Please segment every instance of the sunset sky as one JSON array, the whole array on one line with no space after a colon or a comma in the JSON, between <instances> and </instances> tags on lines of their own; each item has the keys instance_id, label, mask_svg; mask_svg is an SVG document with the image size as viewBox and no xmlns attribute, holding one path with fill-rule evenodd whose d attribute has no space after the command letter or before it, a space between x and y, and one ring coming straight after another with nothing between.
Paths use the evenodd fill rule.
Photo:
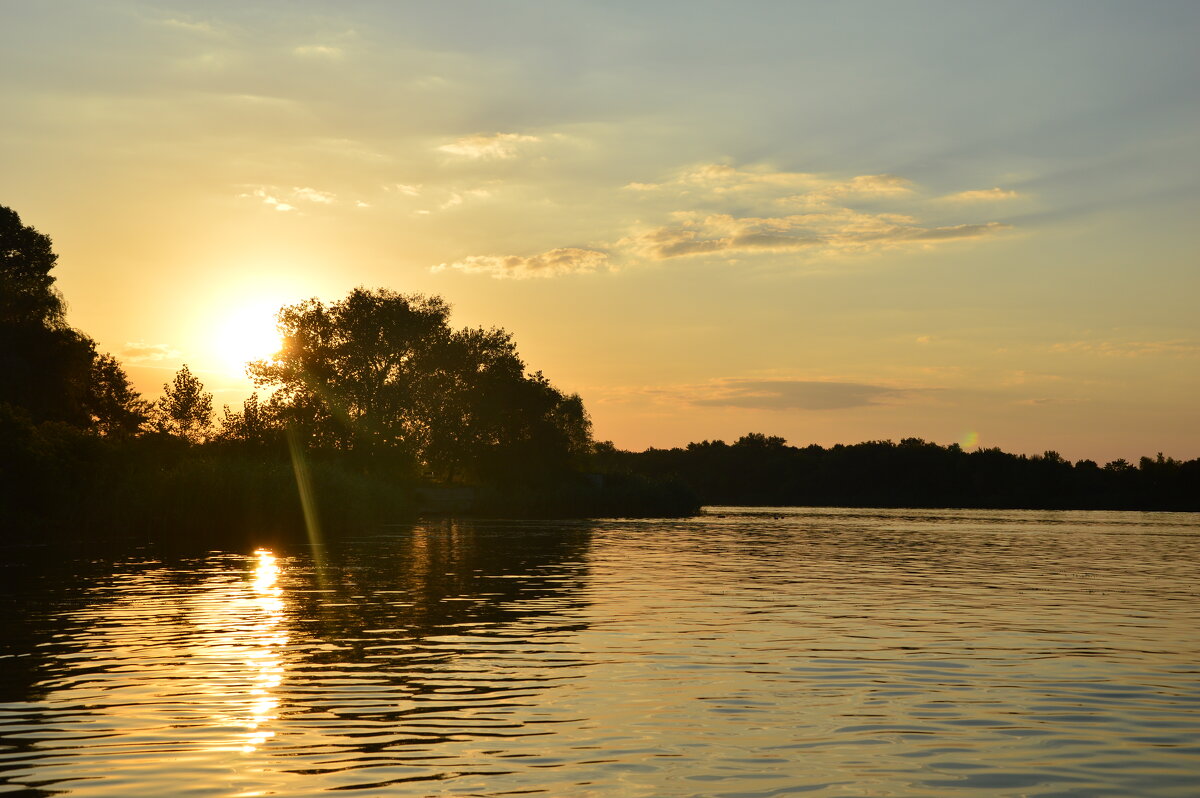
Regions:
<instances>
[{"instance_id":1,"label":"sunset sky","mask_svg":"<svg viewBox=\"0 0 1200 798\"><path fill-rule=\"evenodd\" d=\"M312 296L335 301L357 285L442 295L455 307L453 324L510 329L527 364L586 401L598 437L635 450L765 431L800 445L908 437L1104 461L1159 452L1186 459L1200 454L1200 2L618 3L49 2L0 4L0 201L54 240L70 321L120 358L148 398L186 361L222 402L237 403L250 390L237 361L259 352L277 307Z\"/></svg>"}]
</instances>

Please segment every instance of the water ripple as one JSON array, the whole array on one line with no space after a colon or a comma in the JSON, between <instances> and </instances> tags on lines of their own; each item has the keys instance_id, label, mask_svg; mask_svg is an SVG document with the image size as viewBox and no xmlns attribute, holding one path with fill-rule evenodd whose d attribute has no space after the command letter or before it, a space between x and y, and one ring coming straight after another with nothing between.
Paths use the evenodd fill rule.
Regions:
<instances>
[{"instance_id":1,"label":"water ripple","mask_svg":"<svg viewBox=\"0 0 1200 798\"><path fill-rule=\"evenodd\" d=\"M692 520L421 525L314 549L213 553L192 559L112 558L12 563L3 569L0 672L0 791L87 796L303 796L340 790L369 795L785 796L1022 794L1046 796L1193 795L1200 780L1200 680L1199 523L1181 514L715 508Z\"/></svg>"}]
</instances>

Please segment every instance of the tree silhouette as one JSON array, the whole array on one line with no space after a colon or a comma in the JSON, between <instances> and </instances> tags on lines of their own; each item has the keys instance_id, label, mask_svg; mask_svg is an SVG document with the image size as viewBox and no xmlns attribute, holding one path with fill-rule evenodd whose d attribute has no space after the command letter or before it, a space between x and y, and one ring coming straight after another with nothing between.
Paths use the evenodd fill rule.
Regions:
<instances>
[{"instance_id":1,"label":"tree silhouette","mask_svg":"<svg viewBox=\"0 0 1200 798\"><path fill-rule=\"evenodd\" d=\"M801 448L790 446L781 438L751 433L730 446L720 441L693 443L684 448L623 452L610 445L594 447L593 466L604 471L629 472L651 478L675 477L694 490L703 503L721 505L857 506L866 507L962 507L1076 509L1153 509L1200 510L1200 459L1183 462L1163 456L1141 458L1137 467L1118 459L1101 468L1089 459L1072 464L1053 450L1031 456L1011 454L994 447L966 452L957 444L942 446L916 438L823 447L814 444Z\"/></svg>"},{"instance_id":2,"label":"tree silhouette","mask_svg":"<svg viewBox=\"0 0 1200 798\"><path fill-rule=\"evenodd\" d=\"M452 330L448 323L450 307L442 298L357 288L343 300L327 305L314 299L281 309L278 317L284 343L276 358L251 364L249 371L258 385L275 390L269 406L281 421L302 432L310 446L346 450L370 457L403 458L441 478L513 476L521 478L562 468L590 445L590 425L578 397L564 396L539 373L528 376L509 333L498 329Z\"/></svg>"},{"instance_id":3,"label":"tree silhouette","mask_svg":"<svg viewBox=\"0 0 1200 798\"><path fill-rule=\"evenodd\" d=\"M286 422L301 430L313 444L324 447L365 450L419 439L421 423L415 414L416 395L432 389L428 379L435 370L428 361L449 332L446 322L450 309L441 299L356 289L344 300L327 307L316 298L281 309L278 317L285 344L276 358L250 364L249 371L257 384L274 387L273 404Z\"/></svg>"},{"instance_id":4,"label":"tree silhouette","mask_svg":"<svg viewBox=\"0 0 1200 798\"><path fill-rule=\"evenodd\" d=\"M218 438L222 440L261 444L267 442L272 433L279 429L279 425L271 405L261 403L256 392L243 401L242 411L238 412L232 411L228 405L224 405Z\"/></svg>"},{"instance_id":5,"label":"tree silhouette","mask_svg":"<svg viewBox=\"0 0 1200 798\"><path fill-rule=\"evenodd\" d=\"M205 391L202 382L193 375L185 363L170 383L164 384L163 394L155 404L151 413L151 426L155 431L184 439L192 443L204 443L212 433L213 395Z\"/></svg>"},{"instance_id":6,"label":"tree silhouette","mask_svg":"<svg viewBox=\"0 0 1200 798\"><path fill-rule=\"evenodd\" d=\"M100 354L93 360L86 404L91 418L91 426L107 437L127 437L136 435L147 420L152 406L131 387L124 370L112 354Z\"/></svg>"},{"instance_id":7,"label":"tree silhouette","mask_svg":"<svg viewBox=\"0 0 1200 798\"><path fill-rule=\"evenodd\" d=\"M92 339L66 325L64 303L50 274L57 261L50 238L23 224L18 213L0 205L0 341L0 403L7 402L23 409L35 421L62 421L81 426L88 426L87 394L95 350Z\"/></svg>"},{"instance_id":8,"label":"tree silhouette","mask_svg":"<svg viewBox=\"0 0 1200 798\"><path fill-rule=\"evenodd\" d=\"M0 317L9 323L21 323L54 327L63 325L65 309L61 296L54 287L55 278L49 274L57 262L57 255L53 252L51 239L33 228L22 224L20 217L14 210L0 205L0 277L4 282L4 290L0 295Z\"/></svg>"}]
</instances>

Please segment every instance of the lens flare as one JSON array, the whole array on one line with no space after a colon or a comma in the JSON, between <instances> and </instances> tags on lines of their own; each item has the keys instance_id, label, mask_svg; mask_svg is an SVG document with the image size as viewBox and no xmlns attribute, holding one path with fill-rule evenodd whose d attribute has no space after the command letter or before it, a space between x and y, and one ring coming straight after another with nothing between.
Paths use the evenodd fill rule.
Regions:
<instances>
[{"instance_id":1,"label":"lens flare","mask_svg":"<svg viewBox=\"0 0 1200 798\"><path fill-rule=\"evenodd\" d=\"M976 448L979 444L979 432L971 430L964 433L958 442L960 447L965 450Z\"/></svg>"},{"instance_id":2,"label":"lens flare","mask_svg":"<svg viewBox=\"0 0 1200 798\"><path fill-rule=\"evenodd\" d=\"M289 428L286 432L300 501L309 542L318 547L322 542L316 498L306 453L295 429Z\"/></svg>"}]
</instances>

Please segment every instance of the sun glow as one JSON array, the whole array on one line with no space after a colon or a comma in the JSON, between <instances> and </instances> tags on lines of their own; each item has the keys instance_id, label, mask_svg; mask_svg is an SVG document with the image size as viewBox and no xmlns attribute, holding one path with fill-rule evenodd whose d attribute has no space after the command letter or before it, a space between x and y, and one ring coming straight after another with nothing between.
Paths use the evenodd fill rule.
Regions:
<instances>
[{"instance_id":1,"label":"sun glow","mask_svg":"<svg viewBox=\"0 0 1200 798\"><path fill-rule=\"evenodd\" d=\"M275 323L275 315L281 303L260 302L254 304L241 306L228 313L216 326L212 346L229 374L244 375L247 363L256 360L270 357L280 349L282 342Z\"/></svg>"}]
</instances>

